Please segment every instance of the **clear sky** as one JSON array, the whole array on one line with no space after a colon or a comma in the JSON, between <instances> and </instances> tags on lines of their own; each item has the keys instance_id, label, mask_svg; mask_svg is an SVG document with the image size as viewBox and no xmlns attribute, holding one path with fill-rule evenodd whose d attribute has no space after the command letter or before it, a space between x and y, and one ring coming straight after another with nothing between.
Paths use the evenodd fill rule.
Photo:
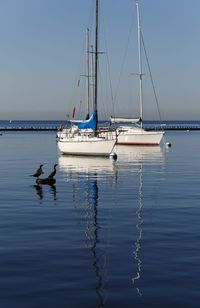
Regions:
<instances>
[{"instance_id":1,"label":"clear sky","mask_svg":"<svg viewBox=\"0 0 200 308\"><path fill-rule=\"evenodd\" d=\"M78 112L85 108L77 84L80 75L85 73L84 68L85 57L84 53L86 28L93 23L94 0L0 0L0 101L1 119L65 119L67 114L71 114L74 104ZM142 30L156 88L162 119L200 119L200 38L199 34L200 26L200 0L140 0ZM105 118L104 109L108 109L108 117L111 113L120 116L137 116L138 110L138 77L130 73L137 73L137 52L135 28L136 21L134 0L100 0L101 8L100 49L107 53L100 55L100 64L103 68L101 74L102 80L101 84L102 92L99 99L99 106L101 117ZM158 115L156 110L147 70L144 65L144 119L157 119ZM104 77L104 60L108 60L110 71L110 77ZM112 85L111 89L114 97L114 111L111 103L110 80ZM85 83L84 77L81 77L81 84Z\"/></svg>"}]
</instances>

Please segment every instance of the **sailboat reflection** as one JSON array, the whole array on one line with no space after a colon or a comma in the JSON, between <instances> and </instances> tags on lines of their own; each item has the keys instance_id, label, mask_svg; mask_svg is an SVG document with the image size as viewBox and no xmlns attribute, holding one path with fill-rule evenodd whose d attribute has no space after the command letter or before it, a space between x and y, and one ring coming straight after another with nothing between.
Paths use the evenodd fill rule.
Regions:
<instances>
[{"instance_id":1,"label":"sailboat reflection","mask_svg":"<svg viewBox=\"0 0 200 308\"><path fill-rule=\"evenodd\" d=\"M111 172L112 174L115 167L115 162L111 159L109 159L101 157L81 157L75 156L60 156L58 160L59 167L61 171L67 172L71 172L71 173L75 172L88 174L91 173L95 173L99 174L104 172L108 173Z\"/></svg>"},{"instance_id":2,"label":"sailboat reflection","mask_svg":"<svg viewBox=\"0 0 200 308\"><path fill-rule=\"evenodd\" d=\"M165 158L164 153L164 149L159 146L158 147L152 146L145 147L143 146L116 146L115 151L118 156L118 169L121 170L120 166L123 166L123 170L127 173L133 171L139 175L138 206L137 204L136 217L137 221L136 226L137 235L136 239L134 243L134 247L133 252L136 265L136 270L132 277L132 283L138 295L138 296L142 296L141 284L142 264L141 254L142 244L142 239L143 217L143 207L144 199L143 188L143 184L144 166L154 166L155 169L162 166ZM126 162L126 164L123 163Z\"/></svg>"},{"instance_id":3,"label":"sailboat reflection","mask_svg":"<svg viewBox=\"0 0 200 308\"><path fill-rule=\"evenodd\" d=\"M116 147L116 151L120 162L120 160L124 161L126 159L129 163L129 168L131 163L135 165L135 170L139 177L138 202L136 213L136 227L137 235L136 239L134 243L134 247L133 252L136 265L136 270L132 278L132 283L138 295L138 296L142 296L141 284L142 264L141 254L142 244L143 219L143 209L144 201L143 184L144 166L148 165L154 165L157 170L157 166L162 166L164 161L164 153L161 147L156 147L152 146L146 147L139 146L133 147L122 146L120 147Z\"/></svg>"},{"instance_id":4,"label":"sailboat reflection","mask_svg":"<svg viewBox=\"0 0 200 308\"><path fill-rule=\"evenodd\" d=\"M120 146L120 148L115 147L118 155L118 160L114 162L108 159L96 158L61 156L58 161L60 172L63 172L64 180L67 178L73 179L72 184L72 199L74 207L80 208L80 204L83 208L85 221L84 223L85 241L86 248L92 253L92 265L95 275L95 290L97 297L97 307L104 307L106 299L106 291L105 287L106 275L107 257L106 250L102 250L102 244L100 236L102 231L101 221L99 219L99 185L110 179L113 184L119 183L118 178L122 176L124 171L126 176L133 170L139 177L139 183L138 204L136 212L137 224L136 222L137 237L134 243L134 262L136 265L136 269L132 276L132 284L138 295L142 297L141 283L142 265L141 254L141 250L143 219L143 184L144 166L154 164L156 168L162 166L164 159L163 150L159 147L138 147ZM116 188L114 184L112 197L113 202L120 202L118 191L120 191L120 186ZM84 197L79 193L82 187L84 191Z\"/></svg>"},{"instance_id":5,"label":"sailboat reflection","mask_svg":"<svg viewBox=\"0 0 200 308\"><path fill-rule=\"evenodd\" d=\"M142 146L116 146L113 150L117 153L118 157L117 161L113 161L112 159L108 159L100 157L85 157L63 156L59 156L58 162L60 170L66 173L73 173L75 172L88 174L95 173L99 175L105 172L108 174L112 174L116 172L116 169L119 169L119 164L122 162L126 162L129 169L129 163L137 164L143 162L154 163L159 164L158 163L163 161L164 155L162 148L159 146L150 146L146 147Z\"/></svg>"},{"instance_id":6,"label":"sailboat reflection","mask_svg":"<svg viewBox=\"0 0 200 308\"><path fill-rule=\"evenodd\" d=\"M105 293L105 286L106 260L106 254L101 244L102 244L99 235L101 228L98 216L99 216L99 210L98 206L99 198L99 194L98 181L107 181L111 179L115 181L115 176L113 176L116 172L115 163L111 160L102 158L86 157L79 157L61 156L58 162L60 171L67 175L71 178L73 175L72 190L72 196L73 206L76 208L80 208L80 204L85 204L83 211L84 211L84 223L85 241L84 239L85 247L92 253L92 265L95 275L95 291L97 298L96 307L104 307L106 298ZM78 198L82 184L83 186L85 198L79 202Z\"/></svg>"},{"instance_id":7,"label":"sailboat reflection","mask_svg":"<svg viewBox=\"0 0 200 308\"><path fill-rule=\"evenodd\" d=\"M142 161L149 162L147 163L152 163L156 162L156 164L163 161L164 157L164 153L162 148L159 146L125 146L119 145L121 146L116 146L115 149L114 149L118 156L118 160L120 161L126 159L127 162L134 163L139 163Z\"/></svg>"}]
</instances>

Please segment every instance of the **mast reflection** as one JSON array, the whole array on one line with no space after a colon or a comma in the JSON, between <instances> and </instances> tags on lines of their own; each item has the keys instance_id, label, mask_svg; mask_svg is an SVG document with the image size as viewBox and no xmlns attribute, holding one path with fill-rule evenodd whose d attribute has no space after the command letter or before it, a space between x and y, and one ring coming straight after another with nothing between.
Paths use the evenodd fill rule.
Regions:
<instances>
[{"instance_id":1,"label":"mast reflection","mask_svg":"<svg viewBox=\"0 0 200 308\"><path fill-rule=\"evenodd\" d=\"M104 307L106 300L105 284L107 260L105 250L101 247L102 244L100 236L100 230L102 232L99 216L99 185L100 181L110 185L117 183L117 167L113 160L101 158L75 157L63 156L59 158L59 166L61 171L65 173L72 182L72 199L73 207L80 211L82 216L84 216L84 228L85 236L84 243L86 248L90 253L92 260L92 267L95 277L95 284L94 289L96 296L96 303L95 307ZM84 193L80 194L80 190Z\"/></svg>"},{"instance_id":2,"label":"mast reflection","mask_svg":"<svg viewBox=\"0 0 200 308\"><path fill-rule=\"evenodd\" d=\"M132 279L132 282L139 296L142 296L142 292L139 286L139 281L141 277L141 270L142 262L140 257L141 249L142 234L143 218L143 168L142 164L141 164L139 172L139 194L138 207L136 211L137 218L137 222L136 227L138 236L134 244L134 257L137 265L137 269L135 275Z\"/></svg>"},{"instance_id":3,"label":"mast reflection","mask_svg":"<svg viewBox=\"0 0 200 308\"><path fill-rule=\"evenodd\" d=\"M138 202L136 212L136 226L137 236L134 245L133 250L134 258L136 265L136 269L134 273L132 278L132 282L133 286L137 293L137 295L141 297L143 295L141 287L142 283L141 281L142 271L142 263L141 254L142 244L143 226L143 222L144 192L143 177L145 173L143 169L145 165L149 166L150 165L157 167L157 166L162 167L164 162L165 156L164 158L164 153L161 147L141 147L137 146L129 149L126 147L122 147L117 149L118 151L119 157L125 153L129 153L128 159L131 163L135 163L135 167L137 171L139 177L138 194Z\"/></svg>"},{"instance_id":4,"label":"mast reflection","mask_svg":"<svg viewBox=\"0 0 200 308\"><path fill-rule=\"evenodd\" d=\"M99 255L98 244L100 243L99 236L99 231L100 227L98 219L98 192L97 175L93 175L95 176L91 178L88 178L88 188L87 192L88 196L88 205L86 219L86 244L90 249L92 253L93 261L93 266L96 277L96 285L95 290L98 298L97 307L104 307L105 302L104 287L103 279L104 275L102 268L102 258L103 256L102 251Z\"/></svg>"}]
</instances>

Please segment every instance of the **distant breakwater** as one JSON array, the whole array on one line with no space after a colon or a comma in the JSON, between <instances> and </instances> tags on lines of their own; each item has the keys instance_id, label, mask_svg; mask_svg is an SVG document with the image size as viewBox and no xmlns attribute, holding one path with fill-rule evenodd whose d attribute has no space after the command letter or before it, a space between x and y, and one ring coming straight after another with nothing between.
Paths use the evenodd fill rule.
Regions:
<instances>
[{"instance_id":1,"label":"distant breakwater","mask_svg":"<svg viewBox=\"0 0 200 308\"><path fill-rule=\"evenodd\" d=\"M176 131L174 130L181 131L195 131L200 130L200 125L182 125L184 124L179 125L171 124L173 125L166 124L168 125L153 125L151 124L150 126L146 125L143 127L148 131L156 131L160 130L167 131ZM14 127L8 126L4 126L6 127L0 127L0 132L5 131L57 131L59 128L59 126L48 126L50 127L44 126L12 126Z\"/></svg>"},{"instance_id":2,"label":"distant breakwater","mask_svg":"<svg viewBox=\"0 0 200 308\"><path fill-rule=\"evenodd\" d=\"M0 131L57 131L58 129L58 127L0 127Z\"/></svg>"},{"instance_id":3,"label":"distant breakwater","mask_svg":"<svg viewBox=\"0 0 200 308\"><path fill-rule=\"evenodd\" d=\"M148 131L161 131L159 130L168 131L196 131L200 130L200 126L199 125L195 126L191 125L192 126L188 125L168 125L162 126L164 125L159 126L157 125L155 126L150 126L152 127L145 126L145 129Z\"/></svg>"}]
</instances>

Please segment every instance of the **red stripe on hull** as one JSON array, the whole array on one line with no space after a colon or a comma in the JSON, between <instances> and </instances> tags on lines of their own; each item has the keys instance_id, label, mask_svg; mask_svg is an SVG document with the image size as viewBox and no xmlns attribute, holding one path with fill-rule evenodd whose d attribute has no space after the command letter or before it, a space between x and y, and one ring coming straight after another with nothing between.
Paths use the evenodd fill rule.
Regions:
<instances>
[{"instance_id":1,"label":"red stripe on hull","mask_svg":"<svg viewBox=\"0 0 200 308\"><path fill-rule=\"evenodd\" d=\"M158 143L134 143L120 142L115 143L118 145L130 145L145 146L157 146L160 144Z\"/></svg>"}]
</instances>

